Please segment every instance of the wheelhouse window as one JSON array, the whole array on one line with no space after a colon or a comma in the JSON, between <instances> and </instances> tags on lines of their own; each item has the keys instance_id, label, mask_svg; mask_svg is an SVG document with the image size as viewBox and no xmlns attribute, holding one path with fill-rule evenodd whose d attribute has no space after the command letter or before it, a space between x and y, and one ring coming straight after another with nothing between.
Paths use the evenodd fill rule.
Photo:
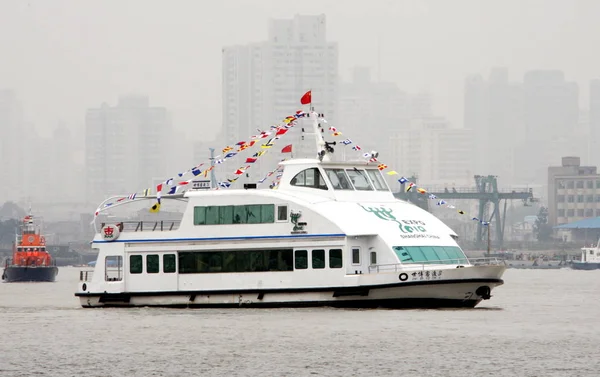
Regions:
<instances>
[{"instance_id":1,"label":"wheelhouse window","mask_svg":"<svg viewBox=\"0 0 600 377\"><path fill-rule=\"evenodd\" d=\"M367 169L366 171L374 186L377 191L389 191L384 179L381 174L381 172L377 169Z\"/></svg>"},{"instance_id":2,"label":"wheelhouse window","mask_svg":"<svg viewBox=\"0 0 600 377\"><path fill-rule=\"evenodd\" d=\"M105 261L105 281L123 281L123 273L122 269L123 265L123 260L122 256L106 256Z\"/></svg>"},{"instance_id":3,"label":"wheelhouse window","mask_svg":"<svg viewBox=\"0 0 600 377\"><path fill-rule=\"evenodd\" d=\"M132 274L141 274L143 271L143 263L142 256L140 255L131 255L130 258L129 262L130 272Z\"/></svg>"},{"instance_id":4,"label":"wheelhouse window","mask_svg":"<svg viewBox=\"0 0 600 377\"><path fill-rule=\"evenodd\" d=\"M460 264L467 263L467 258L463 251L459 247L451 246L394 246L393 249L395 253L398 257L401 263L435 264Z\"/></svg>"},{"instance_id":5,"label":"wheelhouse window","mask_svg":"<svg viewBox=\"0 0 600 377\"><path fill-rule=\"evenodd\" d=\"M311 168L304 170L294 176L290 182L290 185L294 186L315 188L317 189L328 190L325 180L321 174L318 168Z\"/></svg>"},{"instance_id":6,"label":"wheelhouse window","mask_svg":"<svg viewBox=\"0 0 600 377\"><path fill-rule=\"evenodd\" d=\"M342 249L330 249L329 252L329 267L332 268L342 268L343 264L342 251Z\"/></svg>"},{"instance_id":7,"label":"wheelhouse window","mask_svg":"<svg viewBox=\"0 0 600 377\"><path fill-rule=\"evenodd\" d=\"M158 273L159 271L159 256L155 254L151 254L153 255L147 255L146 258L146 269L147 273Z\"/></svg>"},{"instance_id":8,"label":"wheelhouse window","mask_svg":"<svg viewBox=\"0 0 600 377\"><path fill-rule=\"evenodd\" d=\"M325 172L335 190L354 190L350 183L349 179L343 169L325 169Z\"/></svg>"},{"instance_id":9,"label":"wheelhouse window","mask_svg":"<svg viewBox=\"0 0 600 377\"><path fill-rule=\"evenodd\" d=\"M225 206L200 206L194 207L194 225L207 225L254 224L275 223L275 204L251 204L253 205Z\"/></svg>"},{"instance_id":10,"label":"wheelhouse window","mask_svg":"<svg viewBox=\"0 0 600 377\"><path fill-rule=\"evenodd\" d=\"M352 168L354 169L346 169L346 172L351 181L353 186L356 190L363 191L372 191L373 187L370 182L366 175L365 171L362 169Z\"/></svg>"}]
</instances>

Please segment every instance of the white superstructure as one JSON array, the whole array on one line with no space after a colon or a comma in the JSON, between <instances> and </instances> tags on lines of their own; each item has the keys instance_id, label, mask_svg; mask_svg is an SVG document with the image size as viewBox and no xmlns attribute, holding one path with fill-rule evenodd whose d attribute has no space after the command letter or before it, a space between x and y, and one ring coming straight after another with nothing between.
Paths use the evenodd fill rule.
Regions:
<instances>
[{"instance_id":1,"label":"white superstructure","mask_svg":"<svg viewBox=\"0 0 600 377\"><path fill-rule=\"evenodd\" d=\"M493 288L503 283L501 278L506 266L494 260L469 261L455 241L457 235L436 217L414 205L395 199L377 166L364 162L330 162L330 153L321 136L316 113L312 113L318 155L317 159L293 159L282 163L283 171L278 189L256 189L253 184L239 190L192 190L173 198L187 203L181 218L176 220L122 222L117 219L108 224L98 224L93 246L100 252L93 274L82 272L77 294L83 307L116 306L232 307L329 306L372 307L473 307L483 299L488 299Z\"/></svg>"}]
</instances>

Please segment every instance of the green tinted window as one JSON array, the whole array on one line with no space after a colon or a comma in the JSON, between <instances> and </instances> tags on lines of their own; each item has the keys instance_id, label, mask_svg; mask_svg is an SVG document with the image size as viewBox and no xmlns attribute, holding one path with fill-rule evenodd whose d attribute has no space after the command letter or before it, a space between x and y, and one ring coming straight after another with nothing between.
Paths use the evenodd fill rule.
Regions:
<instances>
[{"instance_id":1,"label":"green tinted window","mask_svg":"<svg viewBox=\"0 0 600 377\"><path fill-rule=\"evenodd\" d=\"M234 206L233 213L233 223L236 224L243 224L247 223L247 217L246 210L245 206Z\"/></svg>"},{"instance_id":2,"label":"green tinted window","mask_svg":"<svg viewBox=\"0 0 600 377\"><path fill-rule=\"evenodd\" d=\"M342 254L342 250L340 249L330 249L329 252L329 267L332 268L342 268L343 264Z\"/></svg>"},{"instance_id":3,"label":"green tinted window","mask_svg":"<svg viewBox=\"0 0 600 377\"><path fill-rule=\"evenodd\" d=\"M464 253L459 247L451 246L444 246L443 248L445 252L446 252L450 259L452 264L457 264L466 263L467 259Z\"/></svg>"},{"instance_id":4,"label":"green tinted window","mask_svg":"<svg viewBox=\"0 0 600 377\"><path fill-rule=\"evenodd\" d=\"M312 250L312 268L315 269L324 269L325 267L325 250Z\"/></svg>"},{"instance_id":5,"label":"green tinted window","mask_svg":"<svg viewBox=\"0 0 600 377\"><path fill-rule=\"evenodd\" d=\"M206 224L209 225L214 225L219 224L219 207L215 206L210 206L206 207Z\"/></svg>"},{"instance_id":6,"label":"green tinted window","mask_svg":"<svg viewBox=\"0 0 600 377\"><path fill-rule=\"evenodd\" d=\"M232 224L233 222L233 210L234 206L220 206L219 209L219 224Z\"/></svg>"},{"instance_id":7,"label":"green tinted window","mask_svg":"<svg viewBox=\"0 0 600 377\"><path fill-rule=\"evenodd\" d=\"M157 255L147 255L146 258L146 269L147 273L158 273L159 271L159 256Z\"/></svg>"},{"instance_id":8,"label":"green tinted window","mask_svg":"<svg viewBox=\"0 0 600 377\"><path fill-rule=\"evenodd\" d=\"M296 250L295 253L295 269L307 269L308 267L308 255L307 250Z\"/></svg>"},{"instance_id":9,"label":"green tinted window","mask_svg":"<svg viewBox=\"0 0 600 377\"><path fill-rule=\"evenodd\" d=\"M261 209L261 205L247 205L246 208L247 219L247 223L251 224L255 224L260 223Z\"/></svg>"},{"instance_id":10,"label":"green tinted window","mask_svg":"<svg viewBox=\"0 0 600 377\"><path fill-rule=\"evenodd\" d=\"M274 223L275 221L275 205L273 204L268 204L266 205L261 205L261 215L260 222L263 223Z\"/></svg>"},{"instance_id":11,"label":"green tinted window","mask_svg":"<svg viewBox=\"0 0 600 377\"><path fill-rule=\"evenodd\" d=\"M235 224L245 224L275 223L275 204L257 204L255 205L225 206L216 206L194 207L194 225L200 225ZM287 213L283 213L280 217L286 218ZM286 211L287 207L283 207L283 210Z\"/></svg>"},{"instance_id":12,"label":"green tinted window","mask_svg":"<svg viewBox=\"0 0 600 377\"><path fill-rule=\"evenodd\" d=\"M130 266L130 273L133 274L139 274L143 272L143 267L142 256L140 255L131 255L130 258L129 262Z\"/></svg>"},{"instance_id":13,"label":"green tinted window","mask_svg":"<svg viewBox=\"0 0 600 377\"><path fill-rule=\"evenodd\" d=\"M175 254L164 254L163 257L163 272L166 273L172 273L176 272L176 259Z\"/></svg>"},{"instance_id":14,"label":"green tinted window","mask_svg":"<svg viewBox=\"0 0 600 377\"><path fill-rule=\"evenodd\" d=\"M205 216L206 208L204 207L194 207L194 225L202 225L206 224L206 220Z\"/></svg>"},{"instance_id":15,"label":"green tinted window","mask_svg":"<svg viewBox=\"0 0 600 377\"><path fill-rule=\"evenodd\" d=\"M467 259L463 252L459 247L449 246L440 247L442 246L395 246L393 249L401 263L425 263L448 264L462 264L467 262Z\"/></svg>"}]
</instances>

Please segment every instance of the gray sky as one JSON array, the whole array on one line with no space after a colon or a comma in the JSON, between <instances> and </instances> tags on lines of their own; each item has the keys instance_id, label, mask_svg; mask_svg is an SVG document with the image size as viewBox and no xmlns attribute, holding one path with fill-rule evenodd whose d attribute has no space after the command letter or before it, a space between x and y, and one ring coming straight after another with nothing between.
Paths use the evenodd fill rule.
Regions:
<instances>
[{"instance_id":1,"label":"gray sky","mask_svg":"<svg viewBox=\"0 0 600 377\"><path fill-rule=\"evenodd\" d=\"M86 108L98 106L102 102L115 103L118 95L130 93L149 94L152 104L167 106L174 114L175 125L198 139L200 130L211 138L221 126L221 48L226 45L247 43L266 39L268 18L290 18L295 14L326 14L329 39L340 43L340 73L346 78L354 65L371 65L377 78L377 40L381 38L381 78L397 83L402 89L413 92L425 90L433 92L436 112L449 117L456 128L462 126L463 79L467 73L483 73L486 77L492 66L509 66L512 81L521 80L524 71L531 69L563 69L567 78L580 83L582 104L586 108L588 80L600 77L600 53L595 51L600 43L600 27L596 19L600 11L600 0L507 0L499 1L465 0L412 1L404 0L300 0L296 1L280 0L111 0L95 1L73 0L0 0L0 88L15 88L25 103L26 117L45 135L62 119L72 128L82 126Z\"/></svg>"}]
</instances>

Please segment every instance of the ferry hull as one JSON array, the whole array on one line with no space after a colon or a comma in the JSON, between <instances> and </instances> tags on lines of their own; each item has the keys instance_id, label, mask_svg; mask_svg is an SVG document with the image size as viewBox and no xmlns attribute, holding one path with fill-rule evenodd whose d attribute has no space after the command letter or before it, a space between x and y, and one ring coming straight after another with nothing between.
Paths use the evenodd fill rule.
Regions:
<instances>
[{"instance_id":1,"label":"ferry hull","mask_svg":"<svg viewBox=\"0 0 600 377\"><path fill-rule=\"evenodd\" d=\"M4 271L1 278L6 282L54 282L58 272L58 268L54 266L48 267L15 266L9 266L4 269Z\"/></svg>"},{"instance_id":2,"label":"ferry hull","mask_svg":"<svg viewBox=\"0 0 600 377\"><path fill-rule=\"evenodd\" d=\"M600 261L599 263L587 262L580 262L574 261L571 265L572 268L576 270L593 270L600 269Z\"/></svg>"},{"instance_id":3,"label":"ferry hull","mask_svg":"<svg viewBox=\"0 0 600 377\"><path fill-rule=\"evenodd\" d=\"M398 284L394 286L365 286L334 288L295 289L238 291L212 291L146 292L111 293L93 293L77 292L81 305L86 308L103 307L134 307L138 306L188 308L272 308L295 307L323 307L321 306L348 308L392 308L401 309L424 308L472 308L488 297L492 289L504 283L501 279L474 279L470 281L450 281L420 282L416 284Z\"/></svg>"}]
</instances>

